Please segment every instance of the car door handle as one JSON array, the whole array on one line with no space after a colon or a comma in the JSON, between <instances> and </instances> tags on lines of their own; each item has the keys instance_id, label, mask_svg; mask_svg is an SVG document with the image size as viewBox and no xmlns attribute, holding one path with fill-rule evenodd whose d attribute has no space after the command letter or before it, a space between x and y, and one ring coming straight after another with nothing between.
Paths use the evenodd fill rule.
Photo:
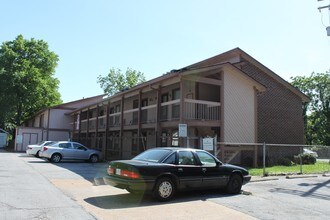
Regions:
<instances>
[{"instance_id":1,"label":"car door handle","mask_svg":"<svg viewBox=\"0 0 330 220\"><path fill-rule=\"evenodd\" d=\"M179 173L180 172L183 172L183 169L182 168L178 168Z\"/></svg>"},{"instance_id":2,"label":"car door handle","mask_svg":"<svg viewBox=\"0 0 330 220\"><path fill-rule=\"evenodd\" d=\"M206 168L202 168L202 170L204 173L208 170Z\"/></svg>"}]
</instances>

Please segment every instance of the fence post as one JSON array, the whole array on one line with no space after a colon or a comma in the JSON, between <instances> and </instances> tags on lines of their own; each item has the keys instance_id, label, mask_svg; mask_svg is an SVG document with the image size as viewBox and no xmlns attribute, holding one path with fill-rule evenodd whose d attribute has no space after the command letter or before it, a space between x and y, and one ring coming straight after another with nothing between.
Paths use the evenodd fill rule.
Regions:
<instances>
[{"instance_id":1,"label":"fence post","mask_svg":"<svg viewBox=\"0 0 330 220\"><path fill-rule=\"evenodd\" d=\"M302 159L303 151L303 147L300 147L300 153L299 157L300 161L300 174L304 173L301 171L303 171L302 166Z\"/></svg>"},{"instance_id":2,"label":"fence post","mask_svg":"<svg viewBox=\"0 0 330 220\"><path fill-rule=\"evenodd\" d=\"M266 163L266 144L264 141L263 146L263 176L267 175L266 174L266 169L265 171Z\"/></svg>"}]
</instances>

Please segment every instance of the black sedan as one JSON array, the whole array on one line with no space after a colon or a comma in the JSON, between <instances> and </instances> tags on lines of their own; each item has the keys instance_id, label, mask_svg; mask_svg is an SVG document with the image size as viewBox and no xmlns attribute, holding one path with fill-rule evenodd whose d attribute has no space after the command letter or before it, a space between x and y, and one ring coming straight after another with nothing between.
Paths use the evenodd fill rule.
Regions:
<instances>
[{"instance_id":1,"label":"black sedan","mask_svg":"<svg viewBox=\"0 0 330 220\"><path fill-rule=\"evenodd\" d=\"M224 164L211 154L203 150L186 148L175 148L170 147L166 148L154 148L146 151L140 154L131 160L119 160L110 162L108 169L108 175L104 177L105 183L118 188L125 189L131 193L151 193L156 200L161 201L166 201L174 197L176 191L218 188L225 188L228 193L233 194L237 194L241 192L242 185L250 181L251 177L246 169L241 167L228 164Z\"/></svg>"}]
</instances>

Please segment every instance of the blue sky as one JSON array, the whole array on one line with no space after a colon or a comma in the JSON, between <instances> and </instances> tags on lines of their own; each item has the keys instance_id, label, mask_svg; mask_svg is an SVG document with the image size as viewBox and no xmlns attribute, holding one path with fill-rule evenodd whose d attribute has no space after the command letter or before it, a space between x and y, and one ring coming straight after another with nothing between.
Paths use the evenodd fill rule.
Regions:
<instances>
[{"instance_id":1,"label":"blue sky","mask_svg":"<svg viewBox=\"0 0 330 220\"><path fill-rule=\"evenodd\" d=\"M309 75L313 72L324 72L330 69L330 37L327 37L325 26L330 26L329 10L325 9L321 13L316 9L320 6L330 4L329 0L321 2L314 0L292 0L288 1L270 0L265 1L257 0L166 0L162 1L148 0L52 0L0 0L0 42L15 40L17 35L22 34L26 39L35 38L48 42L50 50L58 54L60 59L55 75L60 81L59 91L64 102L66 102L101 94L102 90L97 82L97 76L107 74L110 68L118 68L126 71L127 67L143 72L148 80L161 75L173 69L178 69L224 52L234 48L239 47L286 80L293 76L304 75Z\"/></svg>"}]
</instances>

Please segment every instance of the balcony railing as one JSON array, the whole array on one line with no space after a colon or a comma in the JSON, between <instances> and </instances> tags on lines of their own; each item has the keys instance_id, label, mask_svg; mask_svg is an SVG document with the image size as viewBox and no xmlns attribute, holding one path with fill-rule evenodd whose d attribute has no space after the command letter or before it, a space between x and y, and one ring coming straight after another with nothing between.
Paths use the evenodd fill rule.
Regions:
<instances>
[{"instance_id":1,"label":"balcony railing","mask_svg":"<svg viewBox=\"0 0 330 220\"><path fill-rule=\"evenodd\" d=\"M185 119L192 120L220 120L220 103L218 102L214 102L199 100L189 99L185 99L185 108L184 115Z\"/></svg>"},{"instance_id":2,"label":"balcony railing","mask_svg":"<svg viewBox=\"0 0 330 220\"><path fill-rule=\"evenodd\" d=\"M89 119L89 130L95 130L96 128L96 118L93 118Z\"/></svg>"},{"instance_id":3,"label":"balcony railing","mask_svg":"<svg viewBox=\"0 0 330 220\"><path fill-rule=\"evenodd\" d=\"M139 109L137 108L133 109L132 109L124 111L124 125L136 125L138 123L138 119Z\"/></svg>"},{"instance_id":4,"label":"balcony railing","mask_svg":"<svg viewBox=\"0 0 330 220\"><path fill-rule=\"evenodd\" d=\"M98 128L101 129L105 129L106 127L106 116L100 116L98 119Z\"/></svg>"},{"instance_id":5,"label":"balcony railing","mask_svg":"<svg viewBox=\"0 0 330 220\"><path fill-rule=\"evenodd\" d=\"M220 102L214 102L201 100L189 99L184 99L184 107L183 118L187 120L192 120L213 121L220 120ZM124 111L123 116L123 122L126 126L138 124L138 114L140 113L140 124L157 123L157 104L154 105L146 106L141 108L141 112L139 112L139 108L132 109ZM160 122L171 121L175 121L180 119L180 114L181 108L179 99L167 102L161 103L160 110ZM89 130L95 130L97 119L98 121L98 129L106 129L106 116L101 116L99 117L81 121L81 130L83 131L87 130L87 122L88 124ZM119 127L121 124L121 112L117 112L109 115L109 127Z\"/></svg>"},{"instance_id":6,"label":"balcony railing","mask_svg":"<svg viewBox=\"0 0 330 220\"><path fill-rule=\"evenodd\" d=\"M109 116L109 127L119 127L121 123L121 113L119 112L111 114Z\"/></svg>"},{"instance_id":7,"label":"balcony railing","mask_svg":"<svg viewBox=\"0 0 330 220\"><path fill-rule=\"evenodd\" d=\"M141 108L141 123L143 124L156 123L157 113L157 106L156 104L154 105L146 106Z\"/></svg>"},{"instance_id":8,"label":"balcony railing","mask_svg":"<svg viewBox=\"0 0 330 220\"><path fill-rule=\"evenodd\" d=\"M160 116L160 121L167 121L178 120L180 117L180 100L178 99L179 100L174 100L167 102L161 103Z\"/></svg>"},{"instance_id":9,"label":"balcony railing","mask_svg":"<svg viewBox=\"0 0 330 220\"><path fill-rule=\"evenodd\" d=\"M81 126L80 129L83 131L87 130L87 120L82 120L81 122Z\"/></svg>"}]
</instances>

